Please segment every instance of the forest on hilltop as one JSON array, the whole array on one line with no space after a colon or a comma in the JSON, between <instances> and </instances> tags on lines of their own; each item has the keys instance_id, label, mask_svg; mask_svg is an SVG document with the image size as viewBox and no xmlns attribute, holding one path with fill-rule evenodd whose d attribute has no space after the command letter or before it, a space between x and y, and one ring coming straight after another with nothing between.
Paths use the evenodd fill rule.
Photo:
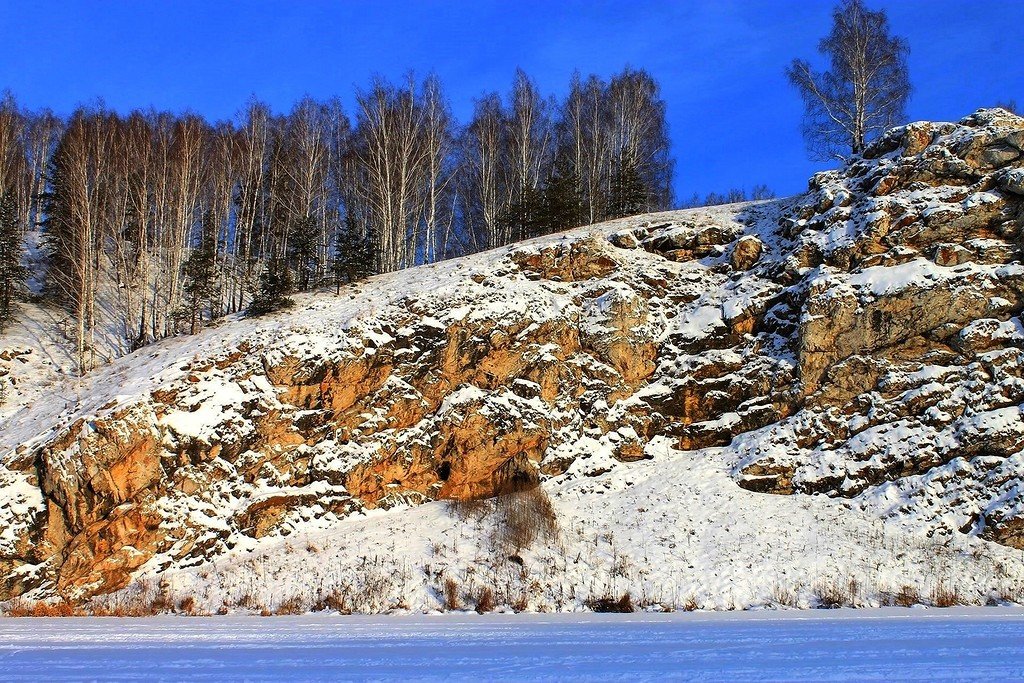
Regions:
<instances>
[{"instance_id":1,"label":"forest on hilltop","mask_svg":"<svg viewBox=\"0 0 1024 683\"><path fill-rule=\"evenodd\" d=\"M68 336L77 340L80 372L92 368L95 331L101 326L114 327L123 353L165 337L196 330L208 321L244 309L258 313L288 304L288 294L499 246L518 240L620 216L670 208L673 166L659 85L646 71L627 68L609 80L575 75L563 100L546 97L521 69L506 97L491 92L477 100L469 123L458 124L437 76L391 83L379 78L356 94L356 113L350 118L338 100L299 100L288 113L276 113L259 100L250 101L235 121L211 122L196 114L148 111L114 112L101 105L80 107L65 119L47 111L24 111L9 93L0 105L0 233L10 236L14 252L25 235L41 228L41 246L28 274L18 267L0 277L11 283L30 274L37 291L66 308Z\"/></svg>"}]
</instances>

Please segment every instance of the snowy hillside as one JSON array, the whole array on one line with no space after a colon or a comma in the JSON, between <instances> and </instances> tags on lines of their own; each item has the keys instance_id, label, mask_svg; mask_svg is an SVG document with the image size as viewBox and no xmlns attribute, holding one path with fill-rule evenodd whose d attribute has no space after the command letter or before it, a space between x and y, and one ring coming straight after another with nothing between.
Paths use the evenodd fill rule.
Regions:
<instances>
[{"instance_id":1,"label":"snowy hillside","mask_svg":"<svg viewBox=\"0 0 1024 683\"><path fill-rule=\"evenodd\" d=\"M919 123L893 130L847 167L813 177L807 194L786 200L637 216L451 261L373 278L345 291L299 298L295 309L259 320L242 319L146 348L84 378L21 393L22 410L0 415L0 598L56 596L97 605L148 604L197 612L494 608L562 610L635 607L732 609L761 605L973 604L1024 600L1024 326L1024 267L1019 256L1024 215L1024 118L985 109L956 124Z\"/></svg>"}]
</instances>

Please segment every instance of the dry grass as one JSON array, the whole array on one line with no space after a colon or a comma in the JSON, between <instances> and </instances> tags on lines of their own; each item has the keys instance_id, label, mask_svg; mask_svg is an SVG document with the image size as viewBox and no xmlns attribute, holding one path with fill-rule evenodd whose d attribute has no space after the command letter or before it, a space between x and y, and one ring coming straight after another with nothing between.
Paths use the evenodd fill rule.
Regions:
<instances>
[{"instance_id":1,"label":"dry grass","mask_svg":"<svg viewBox=\"0 0 1024 683\"><path fill-rule=\"evenodd\" d=\"M797 598L795 592L791 589L783 586L779 584L775 584L772 589L772 593L771 597L772 603L779 606L794 607L798 606Z\"/></svg>"},{"instance_id":2,"label":"dry grass","mask_svg":"<svg viewBox=\"0 0 1024 683\"><path fill-rule=\"evenodd\" d=\"M884 606L893 606L910 607L922 603L921 595L915 587L908 585L904 585L898 592L882 591L879 592L880 598L880 603Z\"/></svg>"},{"instance_id":3,"label":"dry grass","mask_svg":"<svg viewBox=\"0 0 1024 683\"><path fill-rule=\"evenodd\" d=\"M921 596L916 588L908 585L902 587L895 597L895 604L904 607L909 607L921 603Z\"/></svg>"},{"instance_id":4,"label":"dry grass","mask_svg":"<svg viewBox=\"0 0 1024 683\"><path fill-rule=\"evenodd\" d=\"M479 589L476 596L476 602L475 611L481 614L493 611L496 608L494 590L486 586Z\"/></svg>"},{"instance_id":5,"label":"dry grass","mask_svg":"<svg viewBox=\"0 0 1024 683\"><path fill-rule=\"evenodd\" d=\"M449 513L454 517L462 521L479 521L490 512L492 505L491 501L487 499L475 499L455 500L449 501L448 506Z\"/></svg>"},{"instance_id":6,"label":"dry grass","mask_svg":"<svg viewBox=\"0 0 1024 683\"><path fill-rule=\"evenodd\" d=\"M951 607L965 604L964 600L955 587L943 583L939 583L933 588L930 598L933 605L937 607Z\"/></svg>"},{"instance_id":7,"label":"dry grass","mask_svg":"<svg viewBox=\"0 0 1024 683\"><path fill-rule=\"evenodd\" d=\"M495 542L505 551L515 554L530 547L538 538L551 539L557 534L557 518L553 507L546 493L540 487L504 493L496 498Z\"/></svg>"},{"instance_id":8,"label":"dry grass","mask_svg":"<svg viewBox=\"0 0 1024 683\"><path fill-rule=\"evenodd\" d=\"M320 611L331 610L343 614L351 614L352 612L349 602L349 597L346 592L339 590L335 590L322 599L314 608L314 611Z\"/></svg>"},{"instance_id":9,"label":"dry grass","mask_svg":"<svg viewBox=\"0 0 1024 683\"><path fill-rule=\"evenodd\" d=\"M292 596L281 602L278 606L275 612L276 615L297 615L305 613L307 611L305 603L299 596Z\"/></svg>"},{"instance_id":10,"label":"dry grass","mask_svg":"<svg viewBox=\"0 0 1024 683\"><path fill-rule=\"evenodd\" d=\"M29 600L18 597L10 600L4 614L9 617L57 617L82 616L86 614L81 608L63 600L53 602Z\"/></svg>"},{"instance_id":11,"label":"dry grass","mask_svg":"<svg viewBox=\"0 0 1024 683\"><path fill-rule=\"evenodd\" d=\"M586 601L587 608L595 612L606 613L633 613L635 609L630 593L628 591L618 598L607 596L592 598Z\"/></svg>"},{"instance_id":12,"label":"dry grass","mask_svg":"<svg viewBox=\"0 0 1024 683\"><path fill-rule=\"evenodd\" d=\"M450 611L459 610L461 606L458 583L452 578L448 576L443 583L443 600L444 608Z\"/></svg>"},{"instance_id":13,"label":"dry grass","mask_svg":"<svg viewBox=\"0 0 1024 683\"><path fill-rule=\"evenodd\" d=\"M833 609L843 607L856 607L859 601L860 593L860 587L856 579L851 578L845 583L833 580L824 580L814 585L813 591L818 607L822 609Z\"/></svg>"},{"instance_id":14,"label":"dry grass","mask_svg":"<svg viewBox=\"0 0 1024 683\"><path fill-rule=\"evenodd\" d=\"M146 581L136 585L134 589L95 597L87 601L73 602L65 598L46 600L33 600L22 597L15 598L8 603L5 612L8 616L21 617L37 616L42 617L91 616L96 617L142 617L175 612L191 615L201 614L196 608L193 597L186 597L176 605L172 599L169 587L162 582L156 583Z\"/></svg>"},{"instance_id":15,"label":"dry grass","mask_svg":"<svg viewBox=\"0 0 1024 683\"><path fill-rule=\"evenodd\" d=\"M515 612L524 612L529 610L529 596L524 593L512 601L510 605Z\"/></svg>"}]
</instances>

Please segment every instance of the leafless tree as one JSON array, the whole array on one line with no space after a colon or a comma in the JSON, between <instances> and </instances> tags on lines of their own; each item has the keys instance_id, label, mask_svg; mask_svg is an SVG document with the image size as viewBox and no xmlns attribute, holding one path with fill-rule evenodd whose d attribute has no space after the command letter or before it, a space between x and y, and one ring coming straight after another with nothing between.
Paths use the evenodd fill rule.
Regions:
<instances>
[{"instance_id":1,"label":"leafless tree","mask_svg":"<svg viewBox=\"0 0 1024 683\"><path fill-rule=\"evenodd\" d=\"M578 182L577 194L584 203L584 220L591 223L623 215L667 208L671 203L671 182L673 167L670 157L664 102L661 98L657 82L646 71L627 68L607 82L593 75L584 80L578 74L574 75L568 94L561 107L557 131L558 165ZM549 226L559 230L573 226Z\"/></svg>"},{"instance_id":2,"label":"leafless tree","mask_svg":"<svg viewBox=\"0 0 1024 683\"><path fill-rule=\"evenodd\" d=\"M422 93L424 116L423 141L426 169L426 182L421 235L410 245L420 250L423 261L430 262L436 260L439 254L445 253L451 234L455 214L451 207L453 176L451 161L453 142L451 113L440 82L436 75L431 75L425 80ZM407 258L415 258L415 254L407 254Z\"/></svg>"},{"instance_id":3,"label":"leafless tree","mask_svg":"<svg viewBox=\"0 0 1024 683\"><path fill-rule=\"evenodd\" d=\"M113 128L108 123L109 113L80 110L73 114L66 130L54 153L50 180L51 198L47 205L47 240L50 251L49 277L57 297L69 305L75 320L74 338L79 371L83 374L92 368L97 323L96 304L104 231L103 218L108 212L110 174L108 169Z\"/></svg>"},{"instance_id":4,"label":"leafless tree","mask_svg":"<svg viewBox=\"0 0 1024 683\"><path fill-rule=\"evenodd\" d=\"M239 289L232 292L232 310L240 310L245 306L245 295L253 289L256 275L259 271L259 261L264 255L266 217L265 198L265 182L269 144L271 114L267 104L252 99L243 114L236 146L236 161L240 178L237 196L235 263L238 276L232 279L239 284Z\"/></svg>"},{"instance_id":5,"label":"leafless tree","mask_svg":"<svg viewBox=\"0 0 1024 683\"><path fill-rule=\"evenodd\" d=\"M833 12L833 25L830 34L821 41L818 51L830 58L830 70L815 72L808 61L795 59L787 70L788 79L799 91L805 106L803 131L810 155L817 160L842 159L851 154L860 154L871 139L881 132L905 119L905 109L911 92L906 63L909 47L903 38L891 35L885 10L873 11L866 8L862 0L844 0Z\"/></svg>"},{"instance_id":6,"label":"leafless tree","mask_svg":"<svg viewBox=\"0 0 1024 683\"><path fill-rule=\"evenodd\" d=\"M612 166L611 116L607 83L595 75L591 75L584 81L577 72L573 77L566 100L562 107L561 146L568 151L572 160L571 167L580 185L580 195L584 201L585 218L588 223L598 222L604 218L609 189Z\"/></svg>"},{"instance_id":7,"label":"leafless tree","mask_svg":"<svg viewBox=\"0 0 1024 683\"><path fill-rule=\"evenodd\" d=\"M616 195L618 183L625 174L635 177L636 187L631 189L636 195L627 202L634 209L621 214L644 212L667 208L671 203L671 180L672 164L669 153L665 103L660 96L660 89L655 79L645 71L628 68L613 77L608 86L609 130L609 152L612 156L611 165L611 185L608 189L608 195ZM604 217L612 217L611 212Z\"/></svg>"},{"instance_id":8,"label":"leafless tree","mask_svg":"<svg viewBox=\"0 0 1024 683\"><path fill-rule=\"evenodd\" d=\"M287 298L288 291L268 296L261 279L285 288L316 288L330 272L337 287L367 275L503 244L532 235L538 214L560 228L605 218L622 188L622 168L629 168L631 187L643 187L643 209L665 205L670 179L664 111L656 83L645 72L628 69L609 80L575 78L568 98L559 108L520 70L506 99L494 93L477 100L472 121L458 130L437 76L394 84L378 79L357 95L356 125L353 129L338 100L319 102L306 97L284 115L253 99L234 123L211 124L196 115L135 111L122 116L98 106L78 109L66 122L47 112L22 111L10 94L0 100L0 180L7 208L14 202L20 232L42 221L49 253L48 288L68 309L82 373L93 366L98 334L111 333L109 349L123 354L160 338L199 329L209 317L250 308L257 293L264 302Z\"/></svg>"},{"instance_id":9,"label":"leafless tree","mask_svg":"<svg viewBox=\"0 0 1024 683\"><path fill-rule=\"evenodd\" d=\"M358 123L355 132L354 157L358 199L368 220L368 227L375 239L380 269L386 272L410 265L410 242L414 243L423 209L429 171L429 154L424 139L427 118L414 78L410 75L402 86L395 86L377 78L369 90L357 93Z\"/></svg>"},{"instance_id":10,"label":"leafless tree","mask_svg":"<svg viewBox=\"0 0 1024 683\"><path fill-rule=\"evenodd\" d=\"M498 93L490 93L476 101L472 118L462 135L460 152L462 157L461 189L467 246L467 250L477 250L506 244L510 238L498 223L502 210L507 204L507 188L505 144L505 117Z\"/></svg>"},{"instance_id":11,"label":"leafless tree","mask_svg":"<svg viewBox=\"0 0 1024 683\"><path fill-rule=\"evenodd\" d=\"M28 167L25 145L26 118L20 109L13 95L8 90L0 98L0 193L9 194L13 197L16 205L16 212L19 219L19 230L24 230L25 222L23 217L27 215L29 206Z\"/></svg>"},{"instance_id":12,"label":"leafless tree","mask_svg":"<svg viewBox=\"0 0 1024 683\"><path fill-rule=\"evenodd\" d=\"M46 185L47 166L62 131L63 121L47 108L29 115L26 122L25 135L25 148L28 166L28 190L29 202L25 219L25 224L29 229L37 226L43 221L42 203Z\"/></svg>"},{"instance_id":13,"label":"leafless tree","mask_svg":"<svg viewBox=\"0 0 1024 683\"><path fill-rule=\"evenodd\" d=\"M554 104L542 96L534 81L521 69L517 69L512 89L507 118L507 162L508 192L510 201L508 223L503 229L506 241L526 239L537 208L539 188L551 165L554 151L554 133L551 115Z\"/></svg>"},{"instance_id":14,"label":"leafless tree","mask_svg":"<svg viewBox=\"0 0 1024 683\"><path fill-rule=\"evenodd\" d=\"M216 245L216 258L219 264L218 295L211 308L211 315L215 317L234 310L231 305L235 271L234 267L236 236L234 229L234 196L239 174L235 149L237 132L230 122L220 122L215 127L208 139L208 147L204 155L209 171L207 194L202 203L217 226Z\"/></svg>"}]
</instances>

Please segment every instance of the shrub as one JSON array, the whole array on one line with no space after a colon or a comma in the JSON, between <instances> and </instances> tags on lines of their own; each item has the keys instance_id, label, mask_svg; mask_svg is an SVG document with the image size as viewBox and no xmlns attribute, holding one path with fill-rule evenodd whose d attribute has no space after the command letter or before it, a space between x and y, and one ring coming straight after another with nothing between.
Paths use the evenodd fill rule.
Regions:
<instances>
[{"instance_id":1,"label":"shrub","mask_svg":"<svg viewBox=\"0 0 1024 683\"><path fill-rule=\"evenodd\" d=\"M335 611L341 614L351 614L352 611L349 605L349 599L347 593L339 589L336 589L324 599L324 607Z\"/></svg>"},{"instance_id":2,"label":"shrub","mask_svg":"<svg viewBox=\"0 0 1024 683\"><path fill-rule=\"evenodd\" d=\"M905 607L910 607L921 603L921 598L916 588L905 584L897 593L883 593L881 601L883 605L891 605Z\"/></svg>"},{"instance_id":3,"label":"shrub","mask_svg":"<svg viewBox=\"0 0 1024 683\"><path fill-rule=\"evenodd\" d=\"M539 487L502 494L496 498L496 540L506 549L512 550L514 555L529 547L539 538L552 538L557 532L557 518L553 507L546 493Z\"/></svg>"},{"instance_id":4,"label":"shrub","mask_svg":"<svg viewBox=\"0 0 1024 683\"><path fill-rule=\"evenodd\" d=\"M635 611L633 602L630 593L626 592L621 597L617 598L606 596L598 598L591 598L586 602L586 606L594 612L605 613L631 613Z\"/></svg>"},{"instance_id":5,"label":"shrub","mask_svg":"<svg viewBox=\"0 0 1024 683\"><path fill-rule=\"evenodd\" d=\"M37 601L17 597L10 601L5 611L8 617L57 617L80 616L84 614L81 609L64 600L60 600L55 602Z\"/></svg>"},{"instance_id":6,"label":"shrub","mask_svg":"<svg viewBox=\"0 0 1024 683\"><path fill-rule=\"evenodd\" d=\"M448 502L448 509L450 514L461 521L467 521L471 519L480 520L490 511L490 501L485 499L473 498L471 499L455 499Z\"/></svg>"},{"instance_id":7,"label":"shrub","mask_svg":"<svg viewBox=\"0 0 1024 683\"><path fill-rule=\"evenodd\" d=\"M276 610L275 614L280 615L296 615L304 613L306 610L302 599L297 596L293 596L280 603Z\"/></svg>"},{"instance_id":8,"label":"shrub","mask_svg":"<svg viewBox=\"0 0 1024 683\"><path fill-rule=\"evenodd\" d=\"M458 585L451 577L445 579L443 586L444 600L444 606L446 610L452 611L460 609L460 605Z\"/></svg>"},{"instance_id":9,"label":"shrub","mask_svg":"<svg viewBox=\"0 0 1024 683\"><path fill-rule=\"evenodd\" d=\"M825 581L823 580L814 586L814 594L817 601L818 608L823 609L834 609L853 604L853 600L849 589L857 584L851 582L848 586L844 586L834 581Z\"/></svg>"},{"instance_id":10,"label":"shrub","mask_svg":"<svg viewBox=\"0 0 1024 683\"><path fill-rule=\"evenodd\" d=\"M475 611L481 614L495 610L495 598L493 590L489 587L483 587L477 592Z\"/></svg>"},{"instance_id":11,"label":"shrub","mask_svg":"<svg viewBox=\"0 0 1024 683\"><path fill-rule=\"evenodd\" d=\"M773 586L771 599L774 604L781 606L796 607L797 605L797 600L794 591L779 584Z\"/></svg>"},{"instance_id":12,"label":"shrub","mask_svg":"<svg viewBox=\"0 0 1024 683\"><path fill-rule=\"evenodd\" d=\"M526 612L529 608L529 598L528 594L524 592L524 593L520 595L512 602L511 607L516 612Z\"/></svg>"},{"instance_id":13,"label":"shrub","mask_svg":"<svg viewBox=\"0 0 1024 683\"><path fill-rule=\"evenodd\" d=\"M196 609L194 597L190 596L187 596L182 599L178 606L178 611L183 614L190 615L196 615Z\"/></svg>"},{"instance_id":14,"label":"shrub","mask_svg":"<svg viewBox=\"0 0 1024 683\"><path fill-rule=\"evenodd\" d=\"M938 583L932 591L931 596L931 601L934 606L939 607L950 607L964 604L965 603L955 587L947 585L943 583Z\"/></svg>"}]
</instances>

